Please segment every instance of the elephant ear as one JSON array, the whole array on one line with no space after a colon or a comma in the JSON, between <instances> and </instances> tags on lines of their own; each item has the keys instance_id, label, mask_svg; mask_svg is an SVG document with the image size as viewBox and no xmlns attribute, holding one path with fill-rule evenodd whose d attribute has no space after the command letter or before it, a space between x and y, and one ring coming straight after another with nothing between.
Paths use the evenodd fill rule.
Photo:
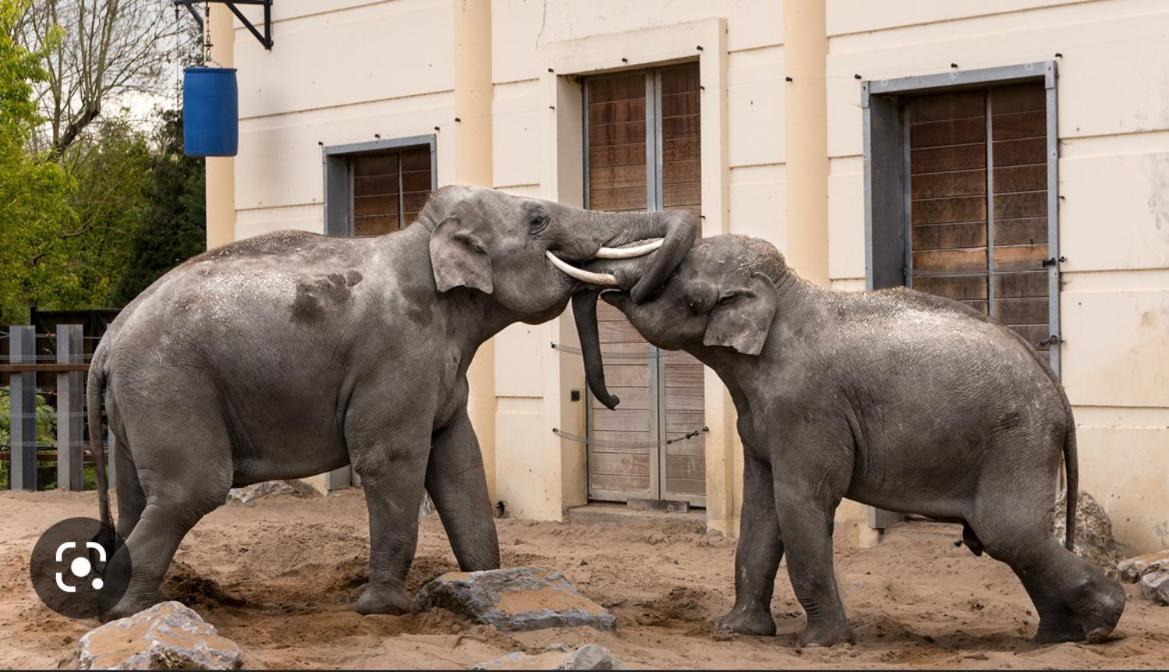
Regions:
<instances>
[{"instance_id":1,"label":"elephant ear","mask_svg":"<svg viewBox=\"0 0 1169 672\"><path fill-rule=\"evenodd\" d=\"M457 217L452 216L445 219L437 225L431 234L429 242L429 250L434 278L439 292L445 292L455 287L463 286L476 289L488 294L493 293L493 273L491 260L483 246L482 240L460 222Z\"/></svg>"},{"instance_id":2,"label":"elephant ear","mask_svg":"<svg viewBox=\"0 0 1169 672\"><path fill-rule=\"evenodd\" d=\"M703 341L704 345L732 347L740 353L755 356L762 352L777 309L777 301L774 285L763 276L754 275L746 287L721 297L718 303L710 313Z\"/></svg>"}]
</instances>

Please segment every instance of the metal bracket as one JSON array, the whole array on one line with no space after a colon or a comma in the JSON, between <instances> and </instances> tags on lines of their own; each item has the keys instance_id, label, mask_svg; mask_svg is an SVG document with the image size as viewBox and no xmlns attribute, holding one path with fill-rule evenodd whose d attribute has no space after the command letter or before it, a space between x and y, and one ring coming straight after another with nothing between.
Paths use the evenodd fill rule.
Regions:
<instances>
[{"instance_id":1,"label":"metal bracket","mask_svg":"<svg viewBox=\"0 0 1169 672\"><path fill-rule=\"evenodd\" d=\"M208 4L222 4L227 6L232 12L251 33L267 50L271 50L274 43L271 37L271 10L272 0L172 0L174 7L181 6L185 7L202 29L204 20L192 6L201 3ZM241 13L236 5L258 5L264 7L263 34L261 34L254 24Z\"/></svg>"},{"instance_id":2,"label":"metal bracket","mask_svg":"<svg viewBox=\"0 0 1169 672\"><path fill-rule=\"evenodd\" d=\"M1053 257L1042 260L1042 266L1045 268L1053 266L1059 263L1064 263L1068 260L1062 256L1057 259Z\"/></svg>"},{"instance_id":3,"label":"metal bracket","mask_svg":"<svg viewBox=\"0 0 1169 672\"><path fill-rule=\"evenodd\" d=\"M1039 342L1036 346L1037 348L1048 347L1054 345L1060 344L1066 342L1058 336L1053 334L1047 338Z\"/></svg>"}]
</instances>

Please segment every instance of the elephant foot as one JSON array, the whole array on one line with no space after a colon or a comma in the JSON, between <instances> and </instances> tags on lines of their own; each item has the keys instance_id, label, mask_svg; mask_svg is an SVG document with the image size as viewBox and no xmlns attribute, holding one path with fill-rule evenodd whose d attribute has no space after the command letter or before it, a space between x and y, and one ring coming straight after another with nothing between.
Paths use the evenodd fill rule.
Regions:
<instances>
[{"instance_id":1,"label":"elephant foot","mask_svg":"<svg viewBox=\"0 0 1169 672\"><path fill-rule=\"evenodd\" d=\"M364 589L355 606L357 612L364 615L375 614L383 614L398 615L412 612L412 603L409 596L403 587L369 583Z\"/></svg>"},{"instance_id":2,"label":"elephant foot","mask_svg":"<svg viewBox=\"0 0 1169 672\"><path fill-rule=\"evenodd\" d=\"M743 610L735 609L716 621L716 629L742 634L761 636L774 636L776 632L776 625L770 613L765 610Z\"/></svg>"},{"instance_id":3,"label":"elephant foot","mask_svg":"<svg viewBox=\"0 0 1169 672\"><path fill-rule=\"evenodd\" d=\"M1089 614L1081 618L1081 626L1086 639L1090 643L1100 643L1110 639L1113 631L1118 623L1126 605L1126 596L1123 588L1118 582L1110 581L1104 595L1100 596L1095 609Z\"/></svg>"},{"instance_id":4,"label":"elephant foot","mask_svg":"<svg viewBox=\"0 0 1169 672\"><path fill-rule=\"evenodd\" d=\"M843 643L856 644L855 634L846 621L838 624L808 624L798 636L796 642L796 648L829 647Z\"/></svg>"}]
</instances>

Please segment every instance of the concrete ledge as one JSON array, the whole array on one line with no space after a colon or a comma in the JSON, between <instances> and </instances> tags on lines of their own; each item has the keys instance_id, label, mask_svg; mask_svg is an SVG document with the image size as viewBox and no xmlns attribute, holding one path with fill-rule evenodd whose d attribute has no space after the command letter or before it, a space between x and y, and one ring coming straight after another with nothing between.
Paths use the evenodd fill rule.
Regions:
<instances>
[{"instance_id":1,"label":"concrete ledge","mask_svg":"<svg viewBox=\"0 0 1169 672\"><path fill-rule=\"evenodd\" d=\"M623 504L592 503L584 506L569 508L566 517L568 522L573 524L586 523L615 523L641 525L651 527L676 529L701 533L706 531L706 510L692 510L685 513L673 513L665 511L641 510L634 510Z\"/></svg>"}]
</instances>

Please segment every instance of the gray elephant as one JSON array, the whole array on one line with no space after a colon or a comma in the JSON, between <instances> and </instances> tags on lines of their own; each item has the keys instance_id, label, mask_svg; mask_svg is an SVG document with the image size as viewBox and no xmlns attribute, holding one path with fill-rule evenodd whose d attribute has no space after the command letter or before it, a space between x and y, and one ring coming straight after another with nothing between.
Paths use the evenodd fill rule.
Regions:
<instances>
[{"instance_id":1,"label":"gray elephant","mask_svg":"<svg viewBox=\"0 0 1169 672\"><path fill-rule=\"evenodd\" d=\"M370 577L355 607L361 613L401 613L411 606L404 584L416 547L418 507L425 487L434 501L462 570L499 568L498 544L477 440L467 415L467 368L481 343L517 320L536 324L558 315L581 284L558 269L601 256L627 257L659 248L651 269L633 292L642 299L671 273L694 241L695 221L683 213L598 213L490 190L451 186L433 193L416 222L400 232L372 238L336 238L290 230L243 240L195 257L163 276L123 310L95 350L88 381L90 436L100 437L99 410L103 395L115 440L119 530L134 571L124 596L103 615L107 618L126 616L157 601L159 585L182 538L204 515L225 502L229 488L267 480L310 476L351 464L362 479L370 517ZM100 441L90 445L98 460L101 519L111 522Z\"/></svg>"},{"instance_id":2,"label":"gray elephant","mask_svg":"<svg viewBox=\"0 0 1169 672\"><path fill-rule=\"evenodd\" d=\"M644 337L661 348L686 350L715 371L731 391L745 454L742 524L736 558L736 602L719 625L741 633L775 634L770 609L775 573L786 548L791 584L808 617L798 645L829 645L854 640L839 597L833 571L832 540L834 512L842 497L883 508L961 524L967 547L1007 563L1021 580L1041 617L1035 641L1103 640L1114 629L1125 606L1125 591L1097 567L1072 554L1077 479L1074 426L1070 405L1051 371L1017 334L956 302L904 289L852 293L828 291L798 278L773 246L761 240L725 235L698 241L656 298L638 305L621 289L632 287L652 260L595 262L585 267L614 288L600 297L621 310ZM573 298L591 389L606 403L617 402L606 390L597 342L594 292ZM1068 503L1066 548L1051 538L1051 513L1062 459L1066 467Z\"/></svg>"}]
</instances>

